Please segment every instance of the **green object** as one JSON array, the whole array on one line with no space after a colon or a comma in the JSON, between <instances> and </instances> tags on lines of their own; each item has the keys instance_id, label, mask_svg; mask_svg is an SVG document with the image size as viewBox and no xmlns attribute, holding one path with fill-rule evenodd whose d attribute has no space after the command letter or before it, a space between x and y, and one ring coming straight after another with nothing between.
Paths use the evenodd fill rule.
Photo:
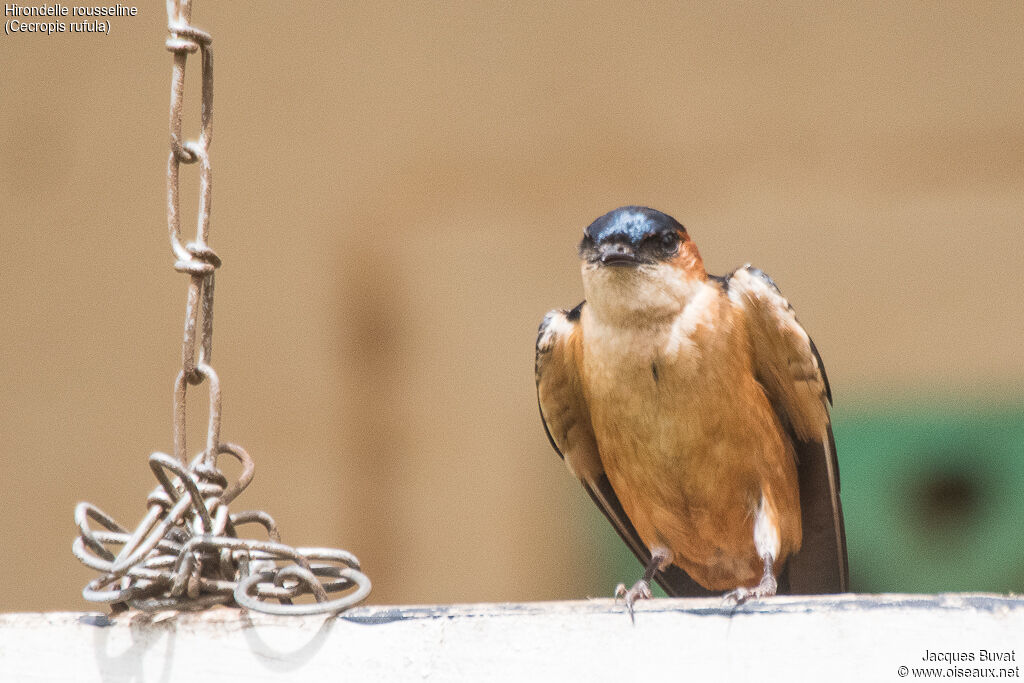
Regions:
<instances>
[{"instance_id":1,"label":"green object","mask_svg":"<svg viewBox=\"0 0 1024 683\"><path fill-rule=\"evenodd\" d=\"M848 411L838 408L834 415L834 430L838 447L853 591L867 592L1024 591L1024 415L1019 406L952 406L945 402L921 403L908 406L896 405L881 409Z\"/></svg>"}]
</instances>

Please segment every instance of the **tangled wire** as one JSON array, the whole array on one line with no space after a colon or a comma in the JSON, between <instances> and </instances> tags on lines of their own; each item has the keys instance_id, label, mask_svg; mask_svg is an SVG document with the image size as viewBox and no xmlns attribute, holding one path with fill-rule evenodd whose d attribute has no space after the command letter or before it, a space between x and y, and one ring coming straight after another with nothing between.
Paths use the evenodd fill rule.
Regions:
<instances>
[{"instance_id":1,"label":"tangled wire","mask_svg":"<svg viewBox=\"0 0 1024 683\"><path fill-rule=\"evenodd\" d=\"M73 544L73 553L85 564L103 574L86 585L82 595L88 600L111 603L114 609L129 607L147 611L170 609L197 610L220 604L232 604L270 614L295 615L337 612L363 601L372 589L355 556L343 550L320 548L295 548L281 543L274 520L264 512L252 511L230 514L227 506L251 481L254 470L252 460L240 446L224 443L218 450L236 457L244 468L240 478L230 486L221 471L205 464L201 454L187 470L165 453L153 453L148 462L160 484L148 497L148 513L134 532L130 532L93 504L79 503L75 515L80 534ZM269 540L239 539L238 528L249 523L263 526ZM294 605L294 599L311 594L317 602ZM348 593L331 601L330 594ZM91 528L90 520L104 528Z\"/></svg>"}]
</instances>

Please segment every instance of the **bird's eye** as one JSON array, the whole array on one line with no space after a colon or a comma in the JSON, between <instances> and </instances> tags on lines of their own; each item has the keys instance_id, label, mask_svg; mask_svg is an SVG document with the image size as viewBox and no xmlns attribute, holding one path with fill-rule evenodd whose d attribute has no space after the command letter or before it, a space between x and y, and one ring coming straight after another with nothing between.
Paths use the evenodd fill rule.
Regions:
<instances>
[{"instance_id":1,"label":"bird's eye","mask_svg":"<svg viewBox=\"0 0 1024 683\"><path fill-rule=\"evenodd\" d=\"M667 232L662 234L660 239L661 245L666 252L671 252L675 251L679 243L679 237L677 233L673 232Z\"/></svg>"}]
</instances>

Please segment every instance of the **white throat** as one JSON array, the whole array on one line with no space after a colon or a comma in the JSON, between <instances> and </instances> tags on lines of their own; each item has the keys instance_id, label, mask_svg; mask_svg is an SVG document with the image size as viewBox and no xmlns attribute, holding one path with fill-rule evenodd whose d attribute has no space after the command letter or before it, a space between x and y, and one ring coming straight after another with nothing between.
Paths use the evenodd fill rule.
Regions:
<instances>
[{"instance_id":1,"label":"white throat","mask_svg":"<svg viewBox=\"0 0 1024 683\"><path fill-rule=\"evenodd\" d=\"M678 268L668 264L643 264L637 267L608 267L584 262L581 268L584 292L588 307L601 322L615 326L646 326L671 321L708 285L704 281L689 277Z\"/></svg>"}]
</instances>

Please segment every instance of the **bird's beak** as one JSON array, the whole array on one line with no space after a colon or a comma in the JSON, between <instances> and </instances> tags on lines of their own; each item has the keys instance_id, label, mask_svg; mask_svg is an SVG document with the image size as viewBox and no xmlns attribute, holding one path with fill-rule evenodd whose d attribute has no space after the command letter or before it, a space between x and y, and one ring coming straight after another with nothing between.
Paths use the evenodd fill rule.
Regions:
<instances>
[{"instance_id":1,"label":"bird's beak","mask_svg":"<svg viewBox=\"0 0 1024 683\"><path fill-rule=\"evenodd\" d=\"M620 242L613 242L600 245L598 255L598 259L602 266L612 266L625 267L638 265L639 261L632 247L628 244Z\"/></svg>"}]
</instances>

